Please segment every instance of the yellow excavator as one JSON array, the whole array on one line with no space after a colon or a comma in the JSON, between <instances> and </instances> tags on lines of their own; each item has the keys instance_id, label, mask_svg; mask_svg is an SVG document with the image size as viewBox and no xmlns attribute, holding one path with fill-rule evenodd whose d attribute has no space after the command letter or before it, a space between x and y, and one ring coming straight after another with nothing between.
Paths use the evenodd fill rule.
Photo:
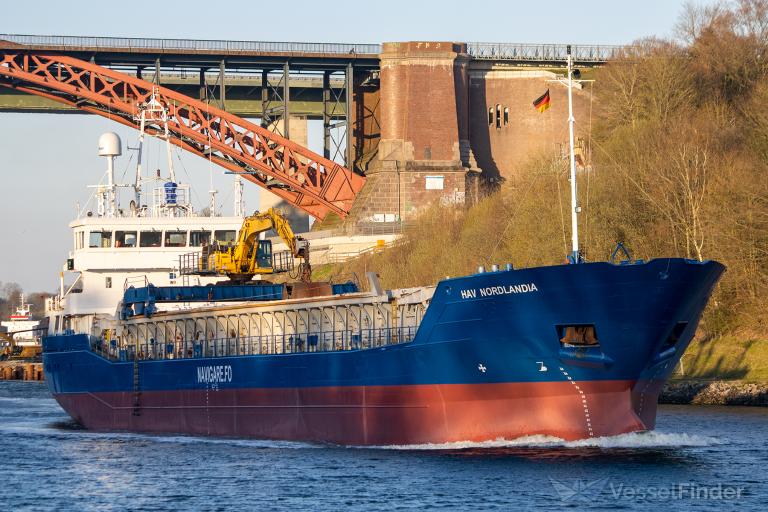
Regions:
<instances>
[{"instance_id":1,"label":"yellow excavator","mask_svg":"<svg viewBox=\"0 0 768 512\"><path fill-rule=\"evenodd\" d=\"M293 273L292 278L299 278L303 282L311 282L311 268L309 258L309 245L308 241L294 234L286 218L277 210L270 208L264 213L257 212L244 219L235 244L230 246L221 246L215 243L204 247L199 260L198 271L193 273L213 275L224 275L234 282L245 282L251 280L255 275L285 272ZM271 241L259 239L259 235L273 228L287 245L288 251L273 254ZM300 259L301 263L294 269L294 259Z\"/></svg>"}]
</instances>

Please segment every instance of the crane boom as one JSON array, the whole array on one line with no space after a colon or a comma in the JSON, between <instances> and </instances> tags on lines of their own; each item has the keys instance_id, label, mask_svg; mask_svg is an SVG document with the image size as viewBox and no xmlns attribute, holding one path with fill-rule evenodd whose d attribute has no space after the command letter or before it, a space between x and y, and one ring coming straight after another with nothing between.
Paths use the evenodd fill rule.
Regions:
<instances>
[{"instance_id":1,"label":"crane boom","mask_svg":"<svg viewBox=\"0 0 768 512\"><path fill-rule=\"evenodd\" d=\"M227 276L231 281L242 282L251 280L255 275L294 271L293 259L303 260L298 266L300 280L308 283L311 278L311 268L309 260L309 242L294 234L287 219L277 210L271 208L264 212L257 212L245 218L234 245L221 246L217 244L204 247L202 255L198 254L193 255L198 264L190 271L183 273ZM288 247L287 254L281 253L272 254L271 240L259 240L259 235L271 229L275 230Z\"/></svg>"}]
</instances>

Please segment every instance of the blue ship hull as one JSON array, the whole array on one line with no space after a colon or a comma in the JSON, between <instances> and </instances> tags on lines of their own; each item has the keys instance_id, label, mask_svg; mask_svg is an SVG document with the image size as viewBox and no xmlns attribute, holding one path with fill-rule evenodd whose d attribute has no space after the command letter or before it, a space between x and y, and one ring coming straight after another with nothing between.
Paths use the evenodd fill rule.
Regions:
<instances>
[{"instance_id":1,"label":"blue ship hull","mask_svg":"<svg viewBox=\"0 0 768 512\"><path fill-rule=\"evenodd\" d=\"M49 336L43 340L45 377L54 396L74 419L92 429L182 433L323 441L345 444L409 444L509 438L538 434L574 439L654 428L658 392L675 367L694 334L705 305L724 267L716 262L698 262L681 259L658 259L645 263L622 265L591 263L485 273L440 281L413 342L361 350L123 362L108 360L92 349L90 338L84 334ZM575 346L561 341L569 326L591 326L598 343Z\"/></svg>"}]
</instances>

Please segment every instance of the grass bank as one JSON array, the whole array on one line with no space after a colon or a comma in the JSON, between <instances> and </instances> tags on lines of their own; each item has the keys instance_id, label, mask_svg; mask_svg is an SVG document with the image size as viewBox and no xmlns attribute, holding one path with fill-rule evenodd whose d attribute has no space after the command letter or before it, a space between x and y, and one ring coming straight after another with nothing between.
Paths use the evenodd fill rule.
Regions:
<instances>
[{"instance_id":1,"label":"grass bank","mask_svg":"<svg viewBox=\"0 0 768 512\"><path fill-rule=\"evenodd\" d=\"M768 382L768 338L755 336L751 334L729 334L722 336L706 339L701 336L693 341L683 357L681 365L675 373L672 379L679 380L736 380L748 382Z\"/></svg>"}]
</instances>

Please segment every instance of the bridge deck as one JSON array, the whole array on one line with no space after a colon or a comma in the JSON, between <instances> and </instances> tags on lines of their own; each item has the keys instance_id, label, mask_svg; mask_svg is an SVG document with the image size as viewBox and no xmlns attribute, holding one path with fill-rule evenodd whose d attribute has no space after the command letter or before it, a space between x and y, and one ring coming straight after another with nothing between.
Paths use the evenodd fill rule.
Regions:
<instances>
[{"instance_id":1,"label":"bridge deck","mask_svg":"<svg viewBox=\"0 0 768 512\"><path fill-rule=\"evenodd\" d=\"M168 55L203 55L267 57L304 57L329 60L377 61L382 48L379 44L289 42L136 38L63 36L0 34L0 48L9 48L13 45L21 45L39 50L94 53L114 53ZM566 44L489 43L485 42L471 42L466 44L468 53L473 59L537 63L561 63L566 61ZM625 46L605 45L571 45L575 63L584 64L599 64L616 57Z\"/></svg>"}]
</instances>

